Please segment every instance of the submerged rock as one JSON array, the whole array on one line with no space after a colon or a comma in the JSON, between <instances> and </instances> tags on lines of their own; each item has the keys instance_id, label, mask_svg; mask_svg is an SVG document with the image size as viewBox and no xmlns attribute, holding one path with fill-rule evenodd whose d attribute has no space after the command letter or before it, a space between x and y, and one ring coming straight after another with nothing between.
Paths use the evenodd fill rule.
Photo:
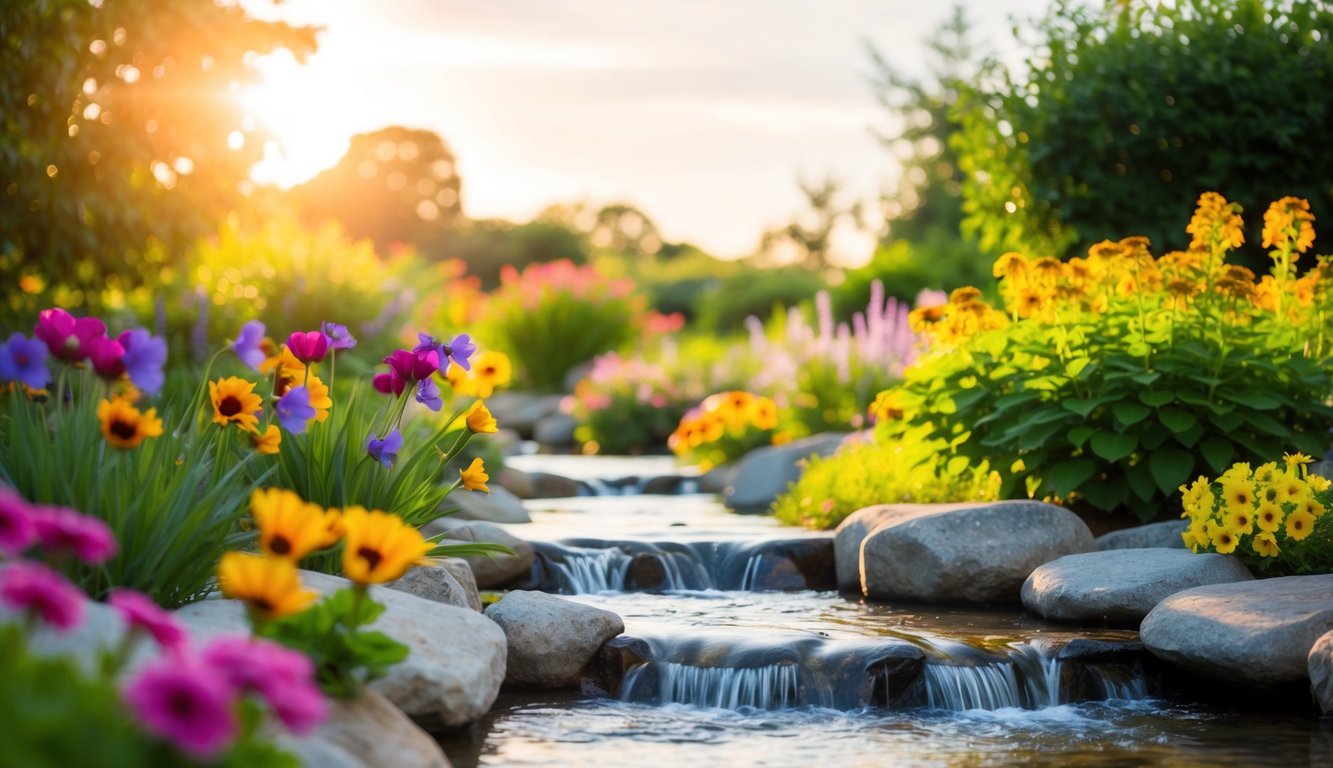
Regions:
<instances>
[{"instance_id":1,"label":"submerged rock","mask_svg":"<svg viewBox=\"0 0 1333 768\"><path fill-rule=\"evenodd\" d=\"M1141 625L1140 635L1147 648L1159 658L1211 678L1258 687L1275 687L1304 681L1308 673L1308 657L1318 638L1333 629L1333 574L1283 577L1193 588L1168 597L1149 613Z\"/></svg>"},{"instance_id":2,"label":"submerged rock","mask_svg":"<svg viewBox=\"0 0 1333 768\"><path fill-rule=\"evenodd\" d=\"M508 659L505 683L546 688L578 687L582 670L606 641L622 633L624 626L622 619L614 613L540 592L512 591L486 609L485 615L502 629L507 639Z\"/></svg>"},{"instance_id":3,"label":"submerged rock","mask_svg":"<svg viewBox=\"0 0 1333 768\"><path fill-rule=\"evenodd\" d=\"M1065 555L1092 551L1096 545L1086 525L1075 514L1058 506L1034 501L1011 501L986 504L958 505L890 505L861 544L861 577L863 593L872 598L948 602L1017 602L1023 582L1038 566Z\"/></svg>"},{"instance_id":4,"label":"submerged rock","mask_svg":"<svg viewBox=\"0 0 1333 768\"><path fill-rule=\"evenodd\" d=\"M472 568L478 587L482 589L500 588L528 575L534 559L533 545L514 536L498 526L486 522L452 520L448 518L441 518L424 527L422 531L428 535L446 532L446 538L440 543L449 544L451 539L457 542L485 542L501 544L510 548L514 555L497 554L493 556L475 555L462 558Z\"/></svg>"},{"instance_id":5,"label":"submerged rock","mask_svg":"<svg viewBox=\"0 0 1333 768\"><path fill-rule=\"evenodd\" d=\"M328 699L329 717L315 732L305 737L297 737L283 732L277 740L280 747L293 753L305 768L378 768L383 765L399 768L449 768L450 764L437 742L419 728L387 699L369 690L364 690L353 699Z\"/></svg>"},{"instance_id":6,"label":"submerged rock","mask_svg":"<svg viewBox=\"0 0 1333 768\"><path fill-rule=\"evenodd\" d=\"M607 640L597 651L582 671L580 690L585 695L619 699L626 674L632 669L651 662L652 652L650 645L643 639L621 635Z\"/></svg>"},{"instance_id":7,"label":"submerged rock","mask_svg":"<svg viewBox=\"0 0 1333 768\"><path fill-rule=\"evenodd\" d=\"M1186 549L1181 535L1188 526L1188 520L1172 520L1113 531L1096 538L1097 550L1156 548Z\"/></svg>"},{"instance_id":8,"label":"submerged rock","mask_svg":"<svg viewBox=\"0 0 1333 768\"><path fill-rule=\"evenodd\" d=\"M1022 602L1026 609L1049 620L1139 623L1161 600L1172 594L1197 586L1253 580L1253 576L1240 561L1229 555L1192 553L1188 551L1162 548L1120 549L1069 555L1039 566L1025 581L1022 588Z\"/></svg>"},{"instance_id":9,"label":"submerged rock","mask_svg":"<svg viewBox=\"0 0 1333 768\"><path fill-rule=\"evenodd\" d=\"M1333 716L1333 630L1321 636L1312 648L1307 659L1307 669L1314 696L1324 715Z\"/></svg>"},{"instance_id":10,"label":"submerged rock","mask_svg":"<svg viewBox=\"0 0 1333 768\"><path fill-rule=\"evenodd\" d=\"M747 454L738 461L729 484L723 492L723 501L729 507L739 512L754 513L767 511L777 496L784 492L788 485L799 478L803 460L812 455L831 455L848 435L844 433L823 433L794 441L785 445L761 447Z\"/></svg>"}]
</instances>

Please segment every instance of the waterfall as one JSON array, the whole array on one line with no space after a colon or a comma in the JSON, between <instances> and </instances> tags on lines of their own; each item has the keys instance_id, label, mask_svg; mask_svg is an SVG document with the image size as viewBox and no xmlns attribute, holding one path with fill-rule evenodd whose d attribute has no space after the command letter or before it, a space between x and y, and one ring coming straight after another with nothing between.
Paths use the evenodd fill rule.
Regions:
<instances>
[{"instance_id":1,"label":"waterfall","mask_svg":"<svg viewBox=\"0 0 1333 768\"><path fill-rule=\"evenodd\" d=\"M974 709L992 710L1011 707L1019 708L1024 706L1023 695L1015 665L1007 662L973 666L959 666L939 664L926 664L924 672L928 708L960 711Z\"/></svg>"},{"instance_id":2,"label":"waterfall","mask_svg":"<svg viewBox=\"0 0 1333 768\"><path fill-rule=\"evenodd\" d=\"M561 562L550 562L550 569L559 582L561 592L565 594L585 594L624 590L625 577L632 560L631 556L616 548L570 551Z\"/></svg>"},{"instance_id":3,"label":"waterfall","mask_svg":"<svg viewBox=\"0 0 1333 768\"><path fill-rule=\"evenodd\" d=\"M653 667L657 680L656 702L661 704L675 703L735 710L744 707L767 710L783 709L796 706L799 698L799 668L794 664L785 663L746 668L726 667L703 667L669 662L652 664L633 670L627 679L622 697L628 700L642 696L646 692L636 691L639 676L648 667Z\"/></svg>"}]
</instances>

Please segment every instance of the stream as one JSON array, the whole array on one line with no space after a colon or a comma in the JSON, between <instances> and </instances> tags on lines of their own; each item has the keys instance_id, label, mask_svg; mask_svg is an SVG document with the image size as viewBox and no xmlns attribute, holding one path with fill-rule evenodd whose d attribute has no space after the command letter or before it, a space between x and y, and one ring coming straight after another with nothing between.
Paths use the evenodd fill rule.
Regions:
<instances>
[{"instance_id":1,"label":"stream","mask_svg":"<svg viewBox=\"0 0 1333 768\"><path fill-rule=\"evenodd\" d=\"M1264 702L1241 712L1184 697L1130 630L1048 624L1013 607L987 608L873 603L834 590L831 534L781 527L769 517L730 514L714 496L695 493L692 479L684 476L670 495L640 494L644 479L680 472L668 459L523 456L509 462L521 470L554 472L579 480L591 495L526 502L533 523L505 526L538 550L531 587L560 594L622 615L632 664L581 692L505 691L488 716L470 729L441 737L454 766L725 765L799 766L1158 765L1312 766L1333 764L1333 723L1316 719L1296 702Z\"/></svg>"}]
</instances>

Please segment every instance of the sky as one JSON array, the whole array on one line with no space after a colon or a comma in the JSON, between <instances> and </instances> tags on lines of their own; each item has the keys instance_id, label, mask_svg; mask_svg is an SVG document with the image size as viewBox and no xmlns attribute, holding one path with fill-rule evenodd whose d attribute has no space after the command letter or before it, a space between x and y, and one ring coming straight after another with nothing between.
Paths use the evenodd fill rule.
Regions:
<instances>
[{"instance_id":1,"label":"sky","mask_svg":"<svg viewBox=\"0 0 1333 768\"><path fill-rule=\"evenodd\" d=\"M873 96L868 42L909 74L923 71L924 40L949 15L950 5L913 0L292 0L242 0L255 16L323 26L318 51L301 65L283 53L260 62L267 81L245 95L245 104L280 140L254 172L256 180L291 186L338 162L352 135L396 124L440 133L457 157L464 212L471 218L529 219L550 203L585 200L595 204L628 201L652 217L667 240L692 242L721 257L738 257L753 252L764 229L782 225L803 206L797 178L842 180L847 200L873 201L897 177L897 161L872 132L893 125ZM977 40L1003 56L1016 56L1010 24L1042 13L1047 0L972 0L964 2ZM850 265L867 259L874 239L844 231L835 243L835 257Z\"/></svg>"}]
</instances>

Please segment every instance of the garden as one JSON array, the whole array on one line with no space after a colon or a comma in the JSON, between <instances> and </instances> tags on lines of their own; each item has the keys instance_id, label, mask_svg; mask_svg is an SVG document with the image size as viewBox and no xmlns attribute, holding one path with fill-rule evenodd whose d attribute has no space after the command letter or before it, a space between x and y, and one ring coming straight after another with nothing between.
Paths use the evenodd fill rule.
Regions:
<instances>
[{"instance_id":1,"label":"garden","mask_svg":"<svg viewBox=\"0 0 1333 768\"><path fill-rule=\"evenodd\" d=\"M902 179L878 198L876 224L837 182L800 182L804 210L761 234L747 258L725 260L680 240L630 202L553 204L524 223L467 216L458 155L433 131L395 126L353 136L338 164L289 189L255 181L268 132L234 95L260 83L264 56L314 62L328 31L242 3L55 0L0 11L7 65L0 87L0 485L0 766L580 766L634 752L652 764L1157 765L1326 765L1333 750L1333 370L1333 153L1325 139L1333 108L1333 9L1309 0L1091 4L1060 0L1013 27L1020 60L987 54L961 4L922 44L925 73L870 45L871 92L893 127L881 138ZM860 265L840 264L835 243L855 229L874 241Z\"/></svg>"}]
</instances>

